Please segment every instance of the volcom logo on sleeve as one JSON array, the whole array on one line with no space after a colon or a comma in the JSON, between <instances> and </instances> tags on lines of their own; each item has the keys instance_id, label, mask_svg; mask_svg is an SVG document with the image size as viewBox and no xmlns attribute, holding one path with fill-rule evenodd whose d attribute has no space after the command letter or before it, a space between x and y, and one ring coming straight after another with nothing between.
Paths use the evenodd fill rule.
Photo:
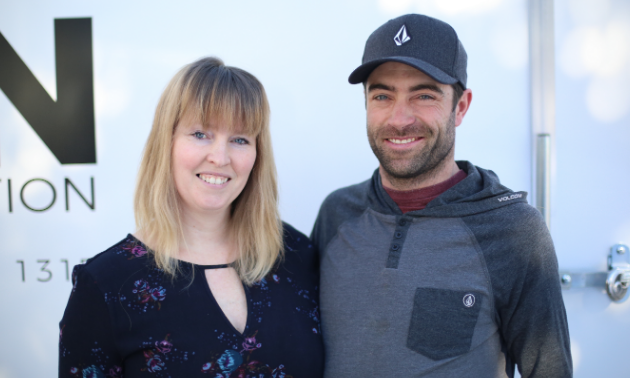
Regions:
<instances>
[{"instance_id":1,"label":"volcom logo on sleeve","mask_svg":"<svg viewBox=\"0 0 630 378\"><path fill-rule=\"evenodd\" d=\"M505 196L497 199L499 200L497 201L502 202L507 201L515 199L522 198L523 194L521 193L517 193L509 196Z\"/></svg>"},{"instance_id":2,"label":"volcom logo on sleeve","mask_svg":"<svg viewBox=\"0 0 630 378\"><path fill-rule=\"evenodd\" d=\"M407 32L406 27L407 26L403 25L394 38L394 40L397 46L401 46L403 44L407 42L411 39Z\"/></svg>"},{"instance_id":3,"label":"volcom logo on sleeve","mask_svg":"<svg viewBox=\"0 0 630 378\"><path fill-rule=\"evenodd\" d=\"M475 302L475 298L473 294L466 294L463 298L463 305L469 308L473 306Z\"/></svg>"}]
</instances>

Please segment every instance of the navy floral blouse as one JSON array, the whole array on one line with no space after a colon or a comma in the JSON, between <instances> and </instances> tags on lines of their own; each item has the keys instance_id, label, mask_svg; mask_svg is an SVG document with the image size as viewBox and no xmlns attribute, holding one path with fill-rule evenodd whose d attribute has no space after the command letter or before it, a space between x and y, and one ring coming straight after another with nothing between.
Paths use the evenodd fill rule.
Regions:
<instances>
[{"instance_id":1,"label":"navy floral blouse","mask_svg":"<svg viewBox=\"0 0 630 378\"><path fill-rule=\"evenodd\" d=\"M213 297L206 280L204 270L217 267L180 262L183 273L173 280L155 265L143 244L131 235L109 249L75 268L73 274L73 289L60 326L59 361L59 377L101 377L120 378L147 377L278 378L321 377L323 373L323 346L320 329L318 301L318 264L315 251L307 237L285 224L284 230L285 258L264 280L245 289L248 306L248 317L243 335L232 326Z\"/></svg>"}]
</instances>

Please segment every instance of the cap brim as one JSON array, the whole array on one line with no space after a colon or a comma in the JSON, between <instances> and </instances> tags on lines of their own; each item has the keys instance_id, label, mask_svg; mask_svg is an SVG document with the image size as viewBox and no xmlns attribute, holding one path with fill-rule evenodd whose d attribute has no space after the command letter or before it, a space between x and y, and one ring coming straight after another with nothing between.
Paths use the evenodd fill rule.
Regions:
<instances>
[{"instance_id":1,"label":"cap brim","mask_svg":"<svg viewBox=\"0 0 630 378\"><path fill-rule=\"evenodd\" d=\"M394 56L370 61L363 64L354 70L350 75L348 79L350 84L356 84L364 82L375 68L386 62L397 62L409 65L423 72L437 81L444 84L453 84L458 82L458 80L448 75L434 66L421 60L403 56Z\"/></svg>"}]
</instances>

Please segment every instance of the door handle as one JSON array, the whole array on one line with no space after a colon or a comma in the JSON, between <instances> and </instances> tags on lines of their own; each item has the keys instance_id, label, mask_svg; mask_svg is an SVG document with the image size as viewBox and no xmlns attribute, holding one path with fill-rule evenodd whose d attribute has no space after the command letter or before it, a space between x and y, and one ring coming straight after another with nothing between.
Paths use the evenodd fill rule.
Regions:
<instances>
[{"instance_id":1,"label":"door handle","mask_svg":"<svg viewBox=\"0 0 630 378\"><path fill-rule=\"evenodd\" d=\"M626 244L615 244L611 248L608 258L608 272L582 273L574 273L560 270L559 275L561 286L564 289L588 287L593 287L601 289L605 289L612 302L621 303L627 300L630 295L630 257L630 250Z\"/></svg>"}]
</instances>

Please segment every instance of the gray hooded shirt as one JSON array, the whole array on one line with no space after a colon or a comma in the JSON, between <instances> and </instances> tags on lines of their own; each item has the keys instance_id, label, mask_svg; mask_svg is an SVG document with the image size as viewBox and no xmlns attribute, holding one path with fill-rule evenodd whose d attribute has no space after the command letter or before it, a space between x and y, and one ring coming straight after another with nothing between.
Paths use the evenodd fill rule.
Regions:
<instances>
[{"instance_id":1,"label":"gray hooded shirt","mask_svg":"<svg viewBox=\"0 0 630 378\"><path fill-rule=\"evenodd\" d=\"M515 363L523 377L572 377L572 368L567 321L558 276L558 265L550 235L539 212L527 204L525 192L514 192L500 184L498 177L492 172L463 161L456 164L468 174L466 178L429 203L425 209L403 214L383 188L378 169L370 180L332 192L323 203L311 236L321 255L321 281L320 304L326 353L325 377L513 377Z\"/></svg>"}]
</instances>

